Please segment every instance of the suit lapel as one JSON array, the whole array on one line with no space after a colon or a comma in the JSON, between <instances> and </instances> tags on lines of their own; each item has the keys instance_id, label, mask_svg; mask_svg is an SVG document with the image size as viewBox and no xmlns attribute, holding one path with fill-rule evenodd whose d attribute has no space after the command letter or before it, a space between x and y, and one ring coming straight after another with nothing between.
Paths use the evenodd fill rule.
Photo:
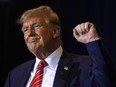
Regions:
<instances>
[{"instance_id":1,"label":"suit lapel","mask_svg":"<svg viewBox=\"0 0 116 87\"><path fill-rule=\"evenodd\" d=\"M63 54L59 62L58 67L56 73L54 82L53 87L64 87L70 73L73 65L72 63L72 59L70 58L67 59L67 55L64 51Z\"/></svg>"},{"instance_id":2,"label":"suit lapel","mask_svg":"<svg viewBox=\"0 0 116 87\"><path fill-rule=\"evenodd\" d=\"M18 87L25 87L29 78L30 74L30 73L32 70L34 66L35 60L36 59L32 60L32 63L31 61L29 65L28 63L28 67L27 65L23 74L23 78L22 76L23 79L21 79L20 86Z\"/></svg>"}]
</instances>

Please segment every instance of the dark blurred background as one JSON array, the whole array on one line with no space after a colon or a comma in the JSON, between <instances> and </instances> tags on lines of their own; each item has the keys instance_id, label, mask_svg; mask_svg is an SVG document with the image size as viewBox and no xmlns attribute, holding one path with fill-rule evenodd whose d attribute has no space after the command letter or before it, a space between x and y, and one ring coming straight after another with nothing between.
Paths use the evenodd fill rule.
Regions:
<instances>
[{"instance_id":1,"label":"dark blurred background","mask_svg":"<svg viewBox=\"0 0 116 87\"><path fill-rule=\"evenodd\" d=\"M52 7L54 11L56 11L58 14L61 20L62 30L63 33L62 38L64 45L63 43L63 48L69 52L81 54L88 54L84 45L80 43L75 40L72 34L72 29L79 23L88 21L93 22L96 26L98 33L102 38L103 42L105 46L109 52L115 67L116 67L116 60L115 56L116 52L116 0L0 0L0 47L1 52L0 57L0 87L4 87L4 84L6 80L8 72L15 68L15 67L28 60L34 58L34 57L28 50L23 39L23 34L21 31L21 27L17 24L17 20L19 19L21 14L26 10L32 8L37 7L41 5L48 5Z\"/></svg>"}]
</instances>

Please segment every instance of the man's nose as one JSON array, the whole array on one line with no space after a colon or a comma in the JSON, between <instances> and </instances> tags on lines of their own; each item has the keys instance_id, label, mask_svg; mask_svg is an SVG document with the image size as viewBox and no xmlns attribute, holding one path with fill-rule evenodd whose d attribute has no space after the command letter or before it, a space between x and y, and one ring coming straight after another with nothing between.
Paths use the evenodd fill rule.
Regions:
<instances>
[{"instance_id":1,"label":"man's nose","mask_svg":"<svg viewBox=\"0 0 116 87\"><path fill-rule=\"evenodd\" d=\"M35 35L35 30L34 29L30 27L29 30L29 36L31 36Z\"/></svg>"}]
</instances>

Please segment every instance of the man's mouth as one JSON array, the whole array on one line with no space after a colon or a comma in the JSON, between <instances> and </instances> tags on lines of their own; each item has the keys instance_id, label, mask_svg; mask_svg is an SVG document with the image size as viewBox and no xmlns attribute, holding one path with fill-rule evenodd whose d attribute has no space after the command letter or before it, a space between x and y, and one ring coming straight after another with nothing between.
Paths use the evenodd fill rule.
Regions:
<instances>
[{"instance_id":1,"label":"man's mouth","mask_svg":"<svg viewBox=\"0 0 116 87\"><path fill-rule=\"evenodd\" d=\"M38 38L29 38L28 41L28 43L31 43L36 42L40 39Z\"/></svg>"}]
</instances>

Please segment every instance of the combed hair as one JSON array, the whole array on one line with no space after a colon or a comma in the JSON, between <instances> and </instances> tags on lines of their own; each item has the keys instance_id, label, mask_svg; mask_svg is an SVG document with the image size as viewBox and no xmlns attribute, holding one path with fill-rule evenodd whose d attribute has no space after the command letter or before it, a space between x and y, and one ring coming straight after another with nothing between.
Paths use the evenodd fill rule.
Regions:
<instances>
[{"instance_id":1,"label":"combed hair","mask_svg":"<svg viewBox=\"0 0 116 87\"><path fill-rule=\"evenodd\" d=\"M33 14L41 15L46 17L48 20L46 20L46 22L50 22L51 24L55 24L60 26L60 21L58 15L50 8L52 7L46 6L39 6L41 7L31 9L24 12L19 20L19 24L23 24L23 23L25 19L26 18L32 15Z\"/></svg>"}]
</instances>

